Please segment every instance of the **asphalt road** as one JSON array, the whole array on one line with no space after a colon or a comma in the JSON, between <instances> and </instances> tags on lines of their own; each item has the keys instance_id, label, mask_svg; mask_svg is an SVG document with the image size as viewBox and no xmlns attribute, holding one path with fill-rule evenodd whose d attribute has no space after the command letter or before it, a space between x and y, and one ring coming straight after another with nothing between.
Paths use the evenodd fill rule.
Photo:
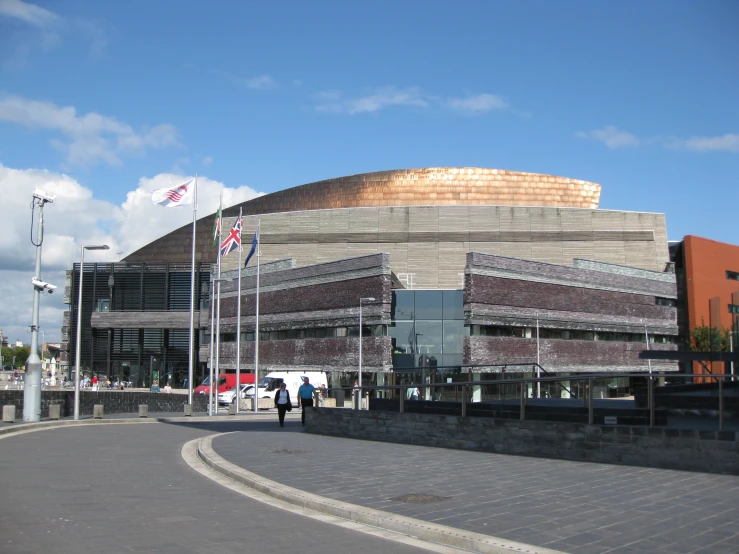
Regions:
<instances>
[{"instance_id":1,"label":"asphalt road","mask_svg":"<svg viewBox=\"0 0 739 554\"><path fill-rule=\"evenodd\" d=\"M336 552L399 553L424 552L413 547L316 521L266 505L233 492L196 473L181 458L180 451L184 442L217 432L241 430L240 437L248 442L250 430L275 430L275 421L259 422L204 424L177 424L155 423L124 425L96 425L55 429L8 437L0 440L0 554L132 553L173 554L283 553L291 551L320 554ZM290 423L282 432L299 432L299 423Z\"/></svg>"}]
</instances>

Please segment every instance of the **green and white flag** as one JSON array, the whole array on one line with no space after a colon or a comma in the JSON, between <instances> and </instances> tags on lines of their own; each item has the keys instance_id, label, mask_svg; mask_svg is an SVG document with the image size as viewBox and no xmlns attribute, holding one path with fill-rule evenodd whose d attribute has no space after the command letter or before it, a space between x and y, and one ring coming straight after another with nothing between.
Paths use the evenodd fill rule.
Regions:
<instances>
[{"instance_id":1,"label":"green and white flag","mask_svg":"<svg viewBox=\"0 0 739 554\"><path fill-rule=\"evenodd\" d=\"M218 248L220 244L219 237L220 233L222 214L221 205L219 202L219 208L216 214L213 227L213 239L212 243L214 248Z\"/></svg>"}]
</instances>

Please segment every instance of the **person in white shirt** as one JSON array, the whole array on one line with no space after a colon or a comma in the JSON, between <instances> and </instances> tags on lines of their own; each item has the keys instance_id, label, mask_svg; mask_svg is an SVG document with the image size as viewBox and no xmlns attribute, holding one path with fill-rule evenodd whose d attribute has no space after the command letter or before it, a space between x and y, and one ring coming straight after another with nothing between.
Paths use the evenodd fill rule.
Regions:
<instances>
[{"instance_id":1,"label":"person in white shirt","mask_svg":"<svg viewBox=\"0 0 739 554\"><path fill-rule=\"evenodd\" d=\"M286 384L282 382L279 389L274 397L274 403L277 408L280 427L284 427L284 420L286 411L292 410L292 406L289 392L286 388Z\"/></svg>"}]
</instances>

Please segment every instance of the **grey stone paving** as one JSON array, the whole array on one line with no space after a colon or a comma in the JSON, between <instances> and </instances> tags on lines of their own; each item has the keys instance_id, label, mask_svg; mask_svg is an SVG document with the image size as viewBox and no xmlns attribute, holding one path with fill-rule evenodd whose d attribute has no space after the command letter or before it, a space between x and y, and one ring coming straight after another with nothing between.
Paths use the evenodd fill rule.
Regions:
<instances>
[{"instance_id":1,"label":"grey stone paving","mask_svg":"<svg viewBox=\"0 0 739 554\"><path fill-rule=\"evenodd\" d=\"M77 554L81 553L224 554L251 552L280 553L298 551L319 554L350 551L376 554L382 552L405 554L421 552L415 548L354 532L289 513L246 498L215 483L192 470L180 457L181 446L187 441L219 431L238 429L265 429L265 424L254 421L246 423L221 423L216 427L193 423L67 427L0 439L0 554ZM261 432L262 437L275 437L270 432ZM240 433L236 436L245 439L249 433Z\"/></svg>"},{"instance_id":2,"label":"grey stone paving","mask_svg":"<svg viewBox=\"0 0 739 554\"><path fill-rule=\"evenodd\" d=\"M218 437L212 442L215 451L228 460L255 473L302 490L356 504L516 541L579 554L584 553L739 553L739 477L520 457L374 442L281 431L274 423L272 431L239 432ZM452 497L434 504L410 504L389 500L397 495L421 493ZM279 453L275 450L303 450L302 454Z\"/></svg>"}]
</instances>

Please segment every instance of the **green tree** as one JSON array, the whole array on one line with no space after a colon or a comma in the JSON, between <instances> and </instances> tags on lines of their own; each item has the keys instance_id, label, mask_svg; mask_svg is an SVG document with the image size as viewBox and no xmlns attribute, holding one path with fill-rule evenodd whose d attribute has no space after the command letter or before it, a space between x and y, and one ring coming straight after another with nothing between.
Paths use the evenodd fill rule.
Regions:
<instances>
[{"instance_id":1,"label":"green tree","mask_svg":"<svg viewBox=\"0 0 739 554\"><path fill-rule=\"evenodd\" d=\"M9 365L12 363L13 353L13 349L9 347L2 347L2 365L5 366Z\"/></svg>"},{"instance_id":2,"label":"green tree","mask_svg":"<svg viewBox=\"0 0 739 554\"><path fill-rule=\"evenodd\" d=\"M729 351L730 347L729 335L730 333L729 329L722 327L712 327L706 326L703 319L701 325L694 328L690 334L690 341L689 345L691 350L695 352L725 351Z\"/></svg>"},{"instance_id":3,"label":"green tree","mask_svg":"<svg viewBox=\"0 0 739 554\"><path fill-rule=\"evenodd\" d=\"M30 355L30 347L24 346L19 347L15 347L13 350L13 356L15 356L15 366L18 367L25 365L27 359Z\"/></svg>"},{"instance_id":4,"label":"green tree","mask_svg":"<svg viewBox=\"0 0 739 554\"><path fill-rule=\"evenodd\" d=\"M691 351L696 352L726 352L730 351L730 331L722 326L718 327L710 327L706 325L703 319L700 326L696 326L690 333L689 343L688 346ZM711 373L708 361L699 361L700 365L703 367L705 372Z\"/></svg>"}]
</instances>

